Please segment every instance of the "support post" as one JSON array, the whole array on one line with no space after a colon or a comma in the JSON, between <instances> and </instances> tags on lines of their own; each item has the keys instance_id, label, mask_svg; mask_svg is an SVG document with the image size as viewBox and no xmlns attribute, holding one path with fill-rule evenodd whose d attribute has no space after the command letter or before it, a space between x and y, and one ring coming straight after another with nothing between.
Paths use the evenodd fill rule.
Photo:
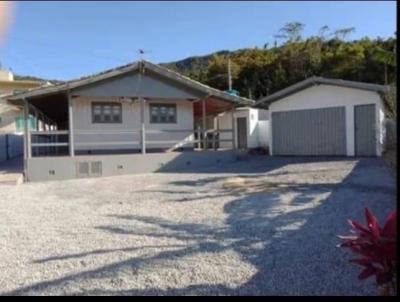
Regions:
<instances>
[{"instance_id":1,"label":"support post","mask_svg":"<svg viewBox=\"0 0 400 302\"><path fill-rule=\"evenodd\" d=\"M27 146L28 144L27 153L27 158L31 158L32 156L31 138L31 131L28 125L27 134Z\"/></svg>"},{"instance_id":2,"label":"support post","mask_svg":"<svg viewBox=\"0 0 400 302\"><path fill-rule=\"evenodd\" d=\"M24 144L23 153L24 157L23 166L23 173L24 181L28 181L27 172L28 167L27 169L28 147L28 142L27 137L28 133L27 128L27 123L26 119L28 114L28 104L24 97L23 101L24 101L23 113L24 127Z\"/></svg>"},{"instance_id":3,"label":"support post","mask_svg":"<svg viewBox=\"0 0 400 302\"><path fill-rule=\"evenodd\" d=\"M73 157L75 156L74 147L74 140L73 117L73 113L72 98L70 94L70 92L68 92L68 109L69 127L69 152L71 157Z\"/></svg>"},{"instance_id":4,"label":"support post","mask_svg":"<svg viewBox=\"0 0 400 302\"><path fill-rule=\"evenodd\" d=\"M146 154L146 144L145 125L145 100L144 98L140 98L141 114L141 150L142 154Z\"/></svg>"},{"instance_id":5,"label":"support post","mask_svg":"<svg viewBox=\"0 0 400 302\"><path fill-rule=\"evenodd\" d=\"M24 100L24 143L24 159L26 159L30 158L30 153L31 155L30 148L31 150L30 141L30 134L28 126L29 111L28 104L26 100Z\"/></svg>"},{"instance_id":6,"label":"support post","mask_svg":"<svg viewBox=\"0 0 400 302\"><path fill-rule=\"evenodd\" d=\"M201 149L201 133L202 133L200 124L197 124L197 130L196 128L197 134L197 149Z\"/></svg>"},{"instance_id":7,"label":"support post","mask_svg":"<svg viewBox=\"0 0 400 302\"><path fill-rule=\"evenodd\" d=\"M232 149L235 150L236 148L236 128L235 111L235 107L233 106L231 110L232 124Z\"/></svg>"},{"instance_id":8,"label":"support post","mask_svg":"<svg viewBox=\"0 0 400 302\"><path fill-rule=\"evenodd\" d=\"M34 113L35 117L35 128L38 132L39 128L39 118L38 111L35 109Z\"/></svg>"},{"instance_id":9,"label":"support post","mask_svg":"<svg viewBox=\"0 0 400 302\"><path fill-rule=\"evenodd\" d=\"M40 113L39 116L39 124L38 128L40 128L37 130L42 131L44 130L44 128L43 115Z\"/></svg>"},{"instance_id":10,"label":"support post","mask_svg":"<svg viewBox=\"0 0 400 302\"><path fill-rule=\"evenodd\" d=\"M214 150L216 151L218 149L219 145L219 119L217 114L214 118L215 120L215 130L213 138L214 136Z\"/></svg>"},{"instance_id":11,"label":"support post","mask_svg":"<svg viewBox=\"0 0 400 302\"><path fill-rule=\"evenodd\" d=\"M48 130L46 128L46 119L44 115L42 113L42 119L43 131L44 131Z\"/></svg>"},{"instance_id":12,"label":"support post","mask_svg":"<svg viewBox=\"0 0 400 302\"><path fill-rule=\"evenodd\" d=\"M202 124L203 144L203 150L206 150L207 148L207 136L206 129L207 131L206 122L206 99L202 99Z\"/></svg>"}]
</instances>

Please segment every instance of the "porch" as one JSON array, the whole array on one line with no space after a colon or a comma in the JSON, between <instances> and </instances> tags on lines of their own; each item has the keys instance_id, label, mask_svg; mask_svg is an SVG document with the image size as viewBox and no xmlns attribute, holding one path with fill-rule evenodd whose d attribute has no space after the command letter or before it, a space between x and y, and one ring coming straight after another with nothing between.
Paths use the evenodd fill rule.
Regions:
<instances>
[{"instance_id":1,"label":"porch","mask_svg":"<svg viewBox=\"0 0 400 302\"><path fill-rule=\"evenodd\" d=\"M74 113L81 114L73 109L73 102L80 100L79 96L67 98L68 100L66 104L59 100L43 101L36 100L24 102L24 122L27 126L30 117L35 117L36 124L34 129L25 126L25 158L40 157L90 156L95 155L140 154L175 152L236 149L235 138L235 107L222 101L209 98L202 99L191 102L189 106L193 106L193 116L189 118L192 127L178 127L178 129L169 129L163 125L155 128L145 117L145 112L148 108L147 103L151 103L152 99L140 98L131 102L140 106L139 127L131 128L124 125L117 128L104 125L99 129L76 127ZM219 123L218 114L227 113L231 116L233 127L221 129ZM55 116L54 110L59 110L62 105L69 108L64 116L60 117ZM126 102L126 97L111 99L120 103ZM51 106L57 103L57 107ZM157 98L158 103L162 102Z\"/></svg>"}]
</instances>

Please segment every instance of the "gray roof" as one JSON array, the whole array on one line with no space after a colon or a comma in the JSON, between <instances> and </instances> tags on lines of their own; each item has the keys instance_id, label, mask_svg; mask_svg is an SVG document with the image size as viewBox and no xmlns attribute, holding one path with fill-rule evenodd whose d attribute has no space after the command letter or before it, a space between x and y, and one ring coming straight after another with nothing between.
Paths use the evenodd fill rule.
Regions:
<instances>
[{"instance_id":1,"label":"gray roof","mask_svg":"<svg viewBox=\"0 0 400 302\"><path fill-rule=\"evenodd\" d=\"M269 105L269 104L287 96L307 88L312 86L321 84L352 88L371 91L378 92L376 93L385 92L386 86L382 85L366 83L362 82L351 81L338 79L332 79L320 77L311 77L307 79L290 86L270 95L266 97L262 98L256 102L255 106L264 107Z\"/></svg>"},{"instance_id":2,"label":"gray roof","mask_svg":"<svg viewBox=\"0 0 400 302\"><path fill-rule=\"evenodd\" d=\"M141 63L145 67L143 68L153 71L153 72L171 80L178 82L197 91L202 92L206 95L216 97L234 103L245 105L253 105L255 101L245 98L229 94L229 93L213 88L191 79L176 72L161 66L143 60L98 73L93 75L69 81L48 87L43 87L31 89L27 91L13 94L5 97L9 101L54 94L65 92L100 81L134 71L139 69Z\"/></svg>"}]
</instances>

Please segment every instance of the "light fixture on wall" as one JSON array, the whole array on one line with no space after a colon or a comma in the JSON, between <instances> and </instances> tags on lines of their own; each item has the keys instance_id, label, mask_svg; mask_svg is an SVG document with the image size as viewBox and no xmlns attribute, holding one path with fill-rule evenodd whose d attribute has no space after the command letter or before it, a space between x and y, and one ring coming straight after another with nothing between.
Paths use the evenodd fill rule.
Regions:
<instances>
[{"instance_id":1,"label":"light fixture on wall","mask_svg":"<svg viewBox=\"0 0 400 302\"><path fill-rule=\"evenodd\" d=\"M130 104L134 103L134 99L129 97L120 97L119 100L121 103L126 103Z\"/></svg>"}]
</instances>

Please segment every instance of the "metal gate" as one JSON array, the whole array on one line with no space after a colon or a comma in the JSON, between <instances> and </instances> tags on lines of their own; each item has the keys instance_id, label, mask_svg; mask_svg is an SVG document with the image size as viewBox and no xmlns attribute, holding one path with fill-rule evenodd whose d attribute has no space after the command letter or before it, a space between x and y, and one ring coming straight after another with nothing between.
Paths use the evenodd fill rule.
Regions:
<instances>
[{"instance_id":1,"label":"metal gate","mask_svg":"<svg viewBox=\"0 0 400 302\"><path fill-rule=\"evenodd\" d=\"M355 156L376 156L376 122L375 107L374 103L369 105L359 105L354 107L355 136Z\"/></svg>"},{"instance_id":2,"label":"metal gate","mask_svg":"<svg viewBox=\"0 0 400 302\"><path fill-rule=\"evenodd\" d=\"M300 110L273 112L271 116L272 130L272 150L274 155L296 155L307 156L328 155L341 156L346 155L346 136L345 107L327 108Z\"/></svg>"}]
</instances>

